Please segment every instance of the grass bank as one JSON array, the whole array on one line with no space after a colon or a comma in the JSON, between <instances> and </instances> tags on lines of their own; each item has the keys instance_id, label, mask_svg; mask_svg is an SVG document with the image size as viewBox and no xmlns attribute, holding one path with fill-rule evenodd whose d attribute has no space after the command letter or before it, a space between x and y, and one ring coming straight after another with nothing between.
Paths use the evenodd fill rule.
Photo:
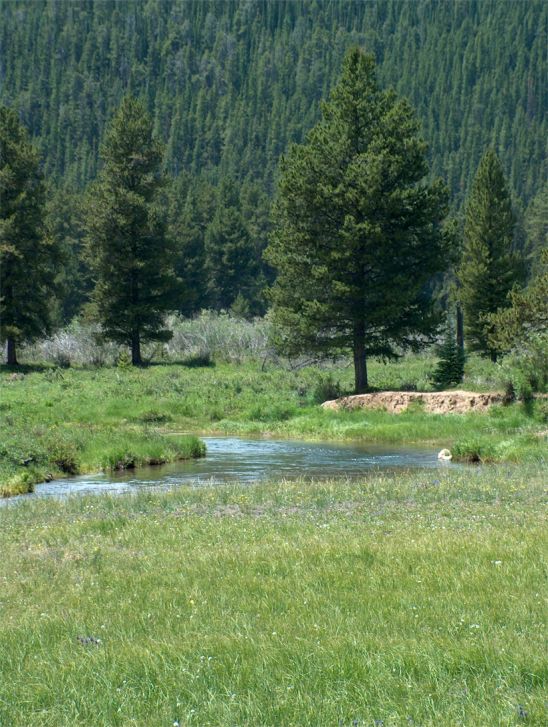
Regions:
<instances>
[{"instance_id":1,"label":"grass bank","mask_svg":"<svg viewBox=\"0 0 548 727\"><path fill-rule=\"evenodd\" d=\"M27 490L36 482L61 473L73 473L159 462L200 455L203 451L195 438L173 436L173 432L216 432L333 439L360 439L386 443L427 442L454 447L461 458L488 461L542 461L546 442L537 434L547 427L543 401L528 408L522 405L494 408L488 415L430 415L417 408L395 416L382 411L325 412L317 404L351 385L352 372L348 369L324 371L311 367L293 371L271 365L265 370L257 363L199 367L177 364L154 365L144 369L119 368L73 369L27 367L21 376L4 368L0 373L0 492L5 495ZM417 356L398 364L373 366L371 377L380 388L408 388L425 373L426 361Z\"/></svg>"},{"instance_id":2,"label":"grass bank","mask_svg":"<svg viewBox=\"0 0 548 727\"><path fill-rule=\"evenodd\" d=\"M29 501L0 509L0 654L0 724L21 727L36 723L44 727L168 727L172 725L367 726L545 725L546 647L543 561L547 550L542 473L530 466L369 477L360 482L278 483L250 487L180 488L169 493L50 501Z\"/></svg>"}]
</instances>

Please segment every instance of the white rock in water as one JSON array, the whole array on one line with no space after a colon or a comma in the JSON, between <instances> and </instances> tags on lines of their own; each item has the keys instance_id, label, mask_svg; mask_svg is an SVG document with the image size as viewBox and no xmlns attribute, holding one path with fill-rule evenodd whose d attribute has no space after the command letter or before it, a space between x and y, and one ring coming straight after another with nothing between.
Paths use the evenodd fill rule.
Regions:
<instances>
[{"instance_id":1,"label":"white rock in water","mask_svg":"<svg viewBox=\"0 0 548 727\"><path fill-rule=\"evenodd\" d=\"M439 460L447 461L451 461L452 459L452 455L449 449L443 449L439 452L438 457Z\"/></svg>"}]
</instances>

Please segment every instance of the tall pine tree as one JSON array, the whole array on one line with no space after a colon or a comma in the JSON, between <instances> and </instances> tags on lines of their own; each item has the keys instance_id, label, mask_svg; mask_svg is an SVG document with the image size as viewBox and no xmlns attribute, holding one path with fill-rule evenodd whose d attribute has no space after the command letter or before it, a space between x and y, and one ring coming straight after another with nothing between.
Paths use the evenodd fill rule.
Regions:
<instances>
[{"instance_id":1,"label":"tall pine tree","mask_svg":"<svg viewBox=\"0 0 548 727\"><path fill-rule=\"evenodd\" d=\"M238 190L230 180L224 180L220 187L215 215L207 230L205 238L206 266L208 277L208 297L210 306L218 310L231 308L240 295L249 305L255 301L258 276L258 262L250 235L241 213Z\"/></svg>"},{"instance_id":2,"label":"tall pine tree","mask_svg":"<svg viewBox=\"0 0 548 727\"><path fill-rule=\"evenodd\" d=\"M362 392L368 387L367 360L369 356L392 357L403 348L418 348L436 329L427 282L446 265L441 225L446 209L446 191L441 183L427 184L423 180L428 171L425 145L418 136L418 124L409 105L378 86L373 58L356 49L346 55L341 78L323 109L323 118L310 132L304 145L294 146L281 166L281 176L275 212L276 228L266 256L279 273L272 291L275 322L280 333L280 347L288 353L312 351L334 354L350 349L353 355L356 393Z\"/></svg>"},{"instance_id":3,"label":"tall pine tree","mask_svg":"<svg viewBox=\"0 0 548 727\"><path fill-rule=\"evenodd\" d=\"M90 272L83 254L83 243L84 235L82 195L75 192L69 188L60 188L50 196L46 210L46 222L48 234L55 242L62 263L57 271L56 280L60 296L54 316L57 325L65 325L78 315L89 298L90 288Z\"/></svg>"},{"instance_id":4,"label":"tall pine tree","mask_svg":"<svg viewBox=\"0 0 548 727\"><path fill-rule=\"evenodd\" d=\"M169 233L176 245L176 256L175 267L177 275L182 281L185 294L180 300L177 309L183 316L192 316L207 307L208 300L205 243L206 231L215 213L215 190L210 184L194 178L186 193L186 199L181 193L180 176L174 184L172 189Z\"/></svg>"},{"instance_id":5,"label":"tall pine tree","mask_svg":"<svg viewBox=\"0 0 548 727\"><path fill-rule=\"evenodd\" d=\"M44 218L45 214L45 194L43 178L40 170L38 153L31 143L26 130L20 123L15 112L5 107L0 107L0 341L7 343L7 364L17 365L17 345L26 341L31 341L50 332L52 325L51 313L53 307L56 249L51 238L45 234Z\"/></svg>"},{"instance_id":6,"label":"tall pine tree","mask_svg":"<svg viewBox=\"0 0 548 727\"><path fill-rule=\"evenodd\" d=\"M162 147L152 136L152 122L141 102L126 96L108 130L101 152L104 165L97 181L89 191L86 221L87 231L87 256L95 277L95 288L91 297L105 337L130 346L133 365L141 364L141 343L148 341L167 341L172 334L163 324L165 313L177 308L182 290L173 268L174 247L166 232L166 226L157 195L163 184L161 173Z\"/></svg>"},{"instance_id":7,"label":"tall pine tree","mask_svg":"<svg viewBox=\"0 0 548 727\"><path fill-rule=\"evenodd\" d=\"M508 295L513 286L522 281L523 265L513 248L515 220L510 196L500 161L493 149L489 149L482 158L476 174L466 208L462 258L458 275L460 283L460 296L463 306L466 338L469 348L489 357L496 362L498 351L489 340L486 317L509 304Z\"/></svg>"}]
</instances>

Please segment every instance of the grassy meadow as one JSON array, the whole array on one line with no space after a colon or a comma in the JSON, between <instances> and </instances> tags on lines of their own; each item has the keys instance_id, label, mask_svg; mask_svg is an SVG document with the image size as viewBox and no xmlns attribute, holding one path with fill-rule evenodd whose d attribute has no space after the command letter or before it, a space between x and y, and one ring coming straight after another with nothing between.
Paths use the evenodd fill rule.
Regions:
<instances>
[{"instance_id":1,"label":"grassy meadow","mask_svg":"<svg viewBox=\"0 0 548 727\"><path fill-rule=\"evenodd\" d=\"M546 725L545 555L546 551L545 493L539 468L529 466L427 471L399 476L373 474L359 482L275 483L251 486L181 487L170 492L21 502L0 509L0 726L5 727L155 727L225 725L288 727L375 726Z\"/></svg>"},{"instance_id":2,"label":"grassy meadow","mask_svg":"<svg viewBox=\"0 0 548 727\"><path fill-rule=\"evenodd\" d=\"M29 491L34 483L62 475L132 467L141 464L166 462L204 454L196 433L270 434L275 436L317 439L362 439L384 443L428 442L453 447L457 458L486 461L544 461L545 440L537 435L546 427L545 401L494 408L486 415L431 415L416 407L396 416L382 411L326 412L318 404L352 388L350 368L321 369L311 366L293 370L279 365L248 362L200 366L170 362L139 369L112 366L97 368L23 367L22 374L3 369L0 375L0 493L6 495ZM389 389L424 388L432 361L418 355L393 364L372 364L371 380L377 387ZM471 363L466 386L484 390L492 383L487 375L479 373L477 361Z\"/></svg>"},{"instance_id":3,"label":"grassy meadow","mask_svg":"<svg viewBox=\"0 0 548 727\"><path fill-rule=\"evenodd\" d=\"M494 407L486 414L432 415L415 406L396 416L383 411L328 412L318 404L352 388L351 368L290 367L270 360L216 360L198 354L186 360L142 367L26 365L18 371L0 369L0 493L26 492L43 479L80 472L125 468L203 455L199 434L217 433L392 443L418 442L451 447L457 457L499 464L395 474L371 473L359 481L289 482L178 488L173 491L50 500L4 501L0 514L0 727L207 727L270 727L514 725L545 723L546 645L543 635L546 538L544 477L546 414L545 400ZM379 389L428 389L433 363L427 356L410 356L395 364L371 363L371 383ZM463 389L497 389L496 371L490 363L470 358Z\"/></svg>"}]
</instances>

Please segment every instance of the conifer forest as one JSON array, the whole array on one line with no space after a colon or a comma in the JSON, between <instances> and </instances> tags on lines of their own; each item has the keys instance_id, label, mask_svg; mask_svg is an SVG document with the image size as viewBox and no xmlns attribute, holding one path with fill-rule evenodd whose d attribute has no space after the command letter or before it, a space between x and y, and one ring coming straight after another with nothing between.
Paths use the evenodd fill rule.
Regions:
<instances>
[{"instance_id":1,"label":"conifer forest","mask_svg":"<svg viewBox=\"0 0 548 727\"><path fill-rule=\"evenodd\" d=\"M398 0L291 2L161 0L53 2L48 0L20 0L2 3L0 58L0 102L15 112L36 150L47 193L45 219L63 258L56 265L57 294L52 313L55 326L67 324L89 303L93 284L93 262L85 256L86 216L91 189L105 163L100 150L116 111L126 96L138 98L151 122L151 137L162 147L158 170L165 178L159 191L176 274L186 291L172 308L190 316L204 309L235 309L248 315L263 315L270 306L265 291L277 275L263 255L272 231L272 208L280 173L280 158L295 144L301 144L321 116L321 107L340 77L343 59L349 48L359 47L374 57L379 85L408 100L416 115L419 133L426 143L426 180L442 179L448 190L448 212L462 228L466 204L480 161L489 148L497 155L513 209L512 244L526 253L525 279L543 244L540 215L545 206L545 145L547 136L546 49L547 10L544 2ZM526 226L538 232L527 235Z\"/></svg>"}]
</instances>

